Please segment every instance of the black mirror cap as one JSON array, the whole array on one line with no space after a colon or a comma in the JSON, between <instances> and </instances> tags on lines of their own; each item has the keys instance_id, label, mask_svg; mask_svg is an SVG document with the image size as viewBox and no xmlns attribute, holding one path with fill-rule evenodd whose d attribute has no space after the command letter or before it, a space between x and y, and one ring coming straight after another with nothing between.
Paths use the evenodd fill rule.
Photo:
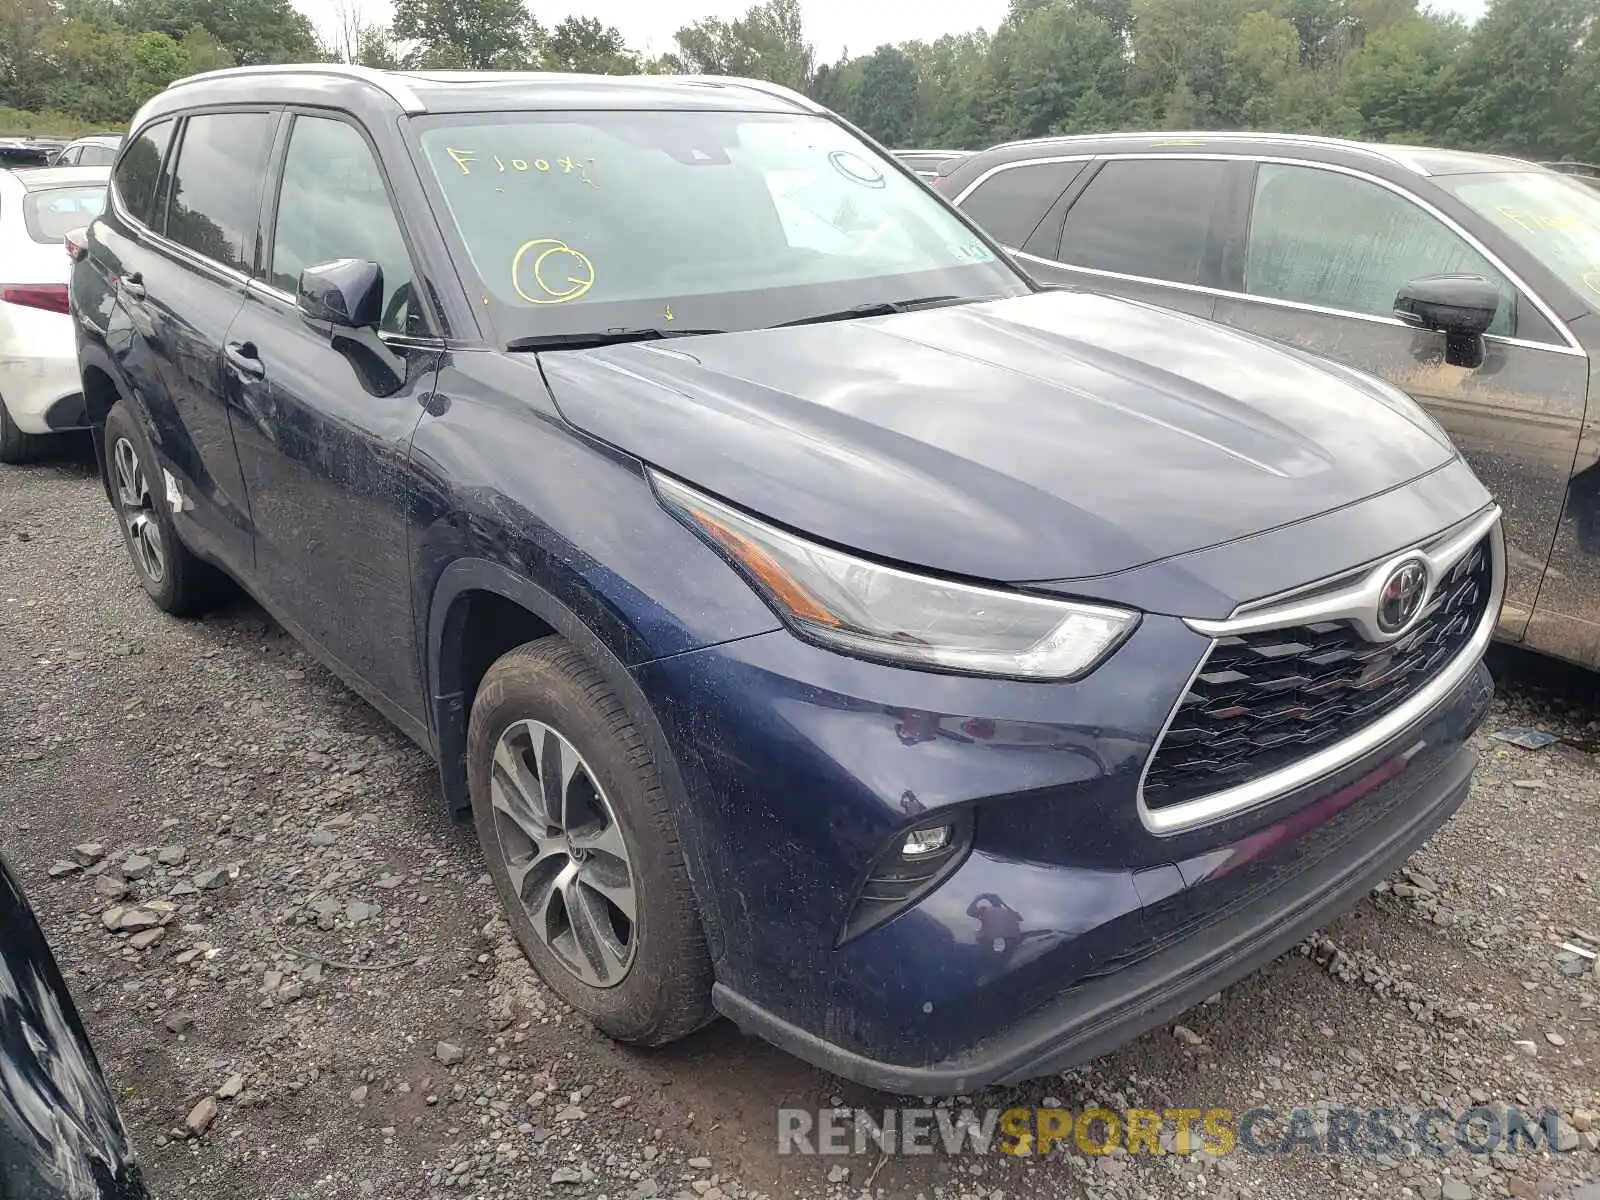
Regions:
<instances>
[{"instance_id":1,"label":"black mirror cap","mask_svg":"<svg viewBox=\"0 0 1600 1200\"><path fill-rule=\"evenodd\" d=\"M1489 280L1479 275L1461 273L1432 275L1413 279L1402 285L1394 303L1394 314L1410 326L1459 335L1478 336L1486 332L1495 318L1500 298L1498 288Z\"/></svg>"},{"instance_id":2,"label":"black mirror cap","mask_svg":"<svg viewBox=\"0 0 1600 1200\"><path fill-rule=\"evenodd\" d=\"M297 305L308 318L329 322L336 327L355 328L376 328L380 322L383 293L383 271L377 263L365 260L343 259L307 268L301 274L298 287Z\"/></svg>"}]
</instances>

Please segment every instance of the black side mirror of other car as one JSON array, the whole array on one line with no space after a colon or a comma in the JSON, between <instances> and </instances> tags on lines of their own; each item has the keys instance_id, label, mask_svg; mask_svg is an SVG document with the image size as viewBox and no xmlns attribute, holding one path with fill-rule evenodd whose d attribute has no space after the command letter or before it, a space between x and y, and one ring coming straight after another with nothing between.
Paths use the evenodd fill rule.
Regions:
<instances>
[{"instance_id":1,"label":"black side mirror of other car","mask_svg":"<svg viewBox=\"0 0 1600 1200\"><path fill-rule=\"evenodd\" d=\"M297 305L307 318L345 329L377 328L382 316L383 270L375 261L343 259L307 268L301 274L298 287Z\"/></svg>"},{"instance_id":2,"label":"black side mirror of other car","mask_svg":"<svg viewBox=\"0 0 1600 1200\"><path fill-rule=\"evenodd\" d=\"M1494 284L1482 276L1459 273L1433 275L1413 279L1402 285L1393 306L1394 314L1411 327L1442 332L1446 335L1446 361L1451 365L1475 368L1481 365L1484 356L1483 335L1495 319L1500 294Z\"/></svg>"}]
</instances>

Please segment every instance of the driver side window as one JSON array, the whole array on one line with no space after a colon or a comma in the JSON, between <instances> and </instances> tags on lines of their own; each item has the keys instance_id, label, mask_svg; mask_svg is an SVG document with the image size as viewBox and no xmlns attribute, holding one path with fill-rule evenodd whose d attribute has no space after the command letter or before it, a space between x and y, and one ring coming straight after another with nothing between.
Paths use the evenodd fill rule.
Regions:
<instances>
[{"instance_id":1,"label":"driver side window","mask_svg":"<svg viewBox=\"0 0 1600 1200\"><path fill-rule=\"evenodd\" d=\"M1501 298L1489 332L1507 336L1514 332L1516 294L1511 284L1475 250L1425 210L1395 192L1364 179L1314 167L1264 163L1258 168L1245 260L1245 290L1250 294L1374 316L1391 316L1398 289L1412 278L1443 273L1463 272L1483 276L1498 288Z\"/></svg>"},{"instance_id":2,"label":"driver side window","mask_svg":"<svg viewBox=\"0 0 1600 1200\"><path fill-rule=\"evenodd\" d=\"M355 128L340 120L296 115L285 160L276 218L269 283L288 294L296 294L302 270L344 258L374 261L382 268L384 286L381 331L425 336L429 332L420 305L414 297L412 264L379 169L367 142Z\"/></svg>"}]
</instances>

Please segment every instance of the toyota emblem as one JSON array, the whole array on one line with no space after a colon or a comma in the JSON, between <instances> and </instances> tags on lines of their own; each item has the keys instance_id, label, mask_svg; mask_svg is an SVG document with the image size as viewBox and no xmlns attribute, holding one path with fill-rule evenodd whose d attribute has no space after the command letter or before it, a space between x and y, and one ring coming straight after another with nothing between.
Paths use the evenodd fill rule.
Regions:
<instances>
[{"instance_id":1,"label":"toyota emblem","mask_svg":"<svg viewBox=\"0 0 1600 1200\"><path fill-rule=\"evenodd\" d=\"M1401 563L1387 577L1379 594L1376 616L1377 627L1383 633L1389 635L1398 634L1411 624L1421 610L1427 591L1427 570L1420 561L1413 559Z\"/></svg>"}]
</instances>

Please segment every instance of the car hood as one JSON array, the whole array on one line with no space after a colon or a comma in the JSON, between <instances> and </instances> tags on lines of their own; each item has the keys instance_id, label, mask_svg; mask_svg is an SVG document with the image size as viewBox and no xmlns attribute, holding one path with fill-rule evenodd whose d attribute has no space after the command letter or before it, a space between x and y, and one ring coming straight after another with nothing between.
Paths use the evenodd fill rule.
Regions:
<instances>
[{"instance_id":1,"label":"car hood","mask_svg":"<svg viewBox=\"0 0 1600 1200\"><path fill-rule=\"evenodd\" d=\"M1455 457L1439 429L1397 390L1330 362L1201 320L1144 304L1090 293L1064 291L874 318L543 354L539 360L557 406L573 425L733 504L812 537L876 557L972 578L1014 581L1057 580L1106 574L1306 519L1413 480Z\"/></svg>"}]
</instances>

